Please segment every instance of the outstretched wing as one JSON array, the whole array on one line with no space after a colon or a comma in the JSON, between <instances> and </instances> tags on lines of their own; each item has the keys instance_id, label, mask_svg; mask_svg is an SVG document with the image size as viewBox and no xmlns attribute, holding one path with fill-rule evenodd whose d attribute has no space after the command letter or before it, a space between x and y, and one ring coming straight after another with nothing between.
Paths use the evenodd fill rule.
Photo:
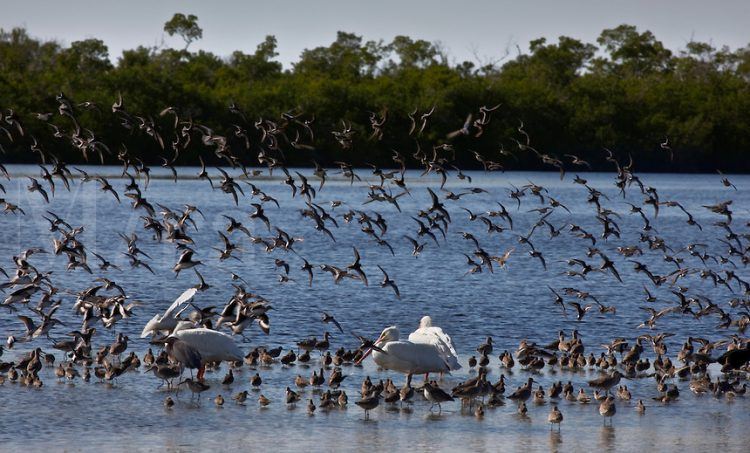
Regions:
<instances>
[{"instance_id":1,"label":"outstretched wing","mask_svg":"<svg viewBox=\"0 0 750 453\"><path fill-rule=\"evenodd\" d=\"M182 293L172 304L164 313L164 318L170 317L175 310L181 305L191 300L198 291L196 287L191 287Z\"/></svg>"}]
</instances>

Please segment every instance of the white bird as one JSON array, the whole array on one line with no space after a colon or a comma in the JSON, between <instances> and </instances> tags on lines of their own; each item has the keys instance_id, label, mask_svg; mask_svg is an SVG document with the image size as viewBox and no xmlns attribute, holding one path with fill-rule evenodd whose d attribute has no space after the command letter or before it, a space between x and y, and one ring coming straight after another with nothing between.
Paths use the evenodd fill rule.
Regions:
<instances>
[{"instance_id":1,"label":"white bird","mask_svg":"<svg viewBox=\"0 0 750 453\"><path fill-rule=\"evenodd\" d=\"M407 374L407 384L411 383L412 374L426 374L436 372L450 372L450 367L442 357L436 348L430 344L416 343L409 341L399 341L400 333L397 327L392 326L383 330L378 340L374 343L376 347L380 348L383 352L370 348L357 363L361 363L371 352L376 364L384 369L388 369Z\"/></svg>"},{"instance_id":2,"label":"white bird","mask_svg":"<svg viewBox=\"0 0 750 453\"><path fill-rule=\"evenodd\" d=\"M200 353L201 361L201 366L198 372L197 379L202 381L206 363L212 362L231 361L239 361L243 359L243 354L231 336L225 333L206 328L193 328L178 331L171 336L177 338L196 350Z\"/></svg>"},{"instance_id":3,"label":"white bird","mask_svg":"<svg viewBox=\"0 0 750 453\"><path fill-rule=\"evenodd\" d=\"M198 290L194 287L191 288L183 292L162 315L156 314L145 326L141 334L141 338L146 338L151 334L155 334L161 331L167 331L171 332L177 325L179 320L178 317L179 313L177 310L181 305L191 300Z\"/></svg>"},{"instance_id":4,"label":"white bird","mask_svg":"<svg viewBox=\"0 0 750 453\"><path fill-rule=\"evenodd\" d=\"M425 316L421 318L419 328L409 335L408 340L413 343L428 344L433 345L443 359L448 365L450 370L453 371L461 369L461 366L458 360L458 355L453 345L451 338L440 328L432 325L432 321L430 316Z\"/></svg>"}]
</instances>

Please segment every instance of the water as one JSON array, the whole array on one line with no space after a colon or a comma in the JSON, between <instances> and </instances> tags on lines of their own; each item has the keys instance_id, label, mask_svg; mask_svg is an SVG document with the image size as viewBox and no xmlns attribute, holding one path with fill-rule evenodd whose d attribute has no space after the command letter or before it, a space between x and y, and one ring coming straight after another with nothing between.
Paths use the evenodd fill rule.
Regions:
<instances>
[{"instance_id":1,"label":"water","mask_svg":"<svg viewBox=\"0 0 750 453\"><path fill-rule=\"evenodd\" d=\"M258 178L254 183L282 205L264 205L271 224L305 240L294 247L300 256L278 250L268 253L238 232L231 237L243 247L238 260L219 261L211 246L221 247L217 231L224 231L227 214L241 221L256 235L270 236L263 223L250 220L249 187L237 208L228 194L211 190L207 182L186 177L176 184L158 169L143 197L177 210L187 203L199 206L205 217L195 214L198 230L191 230L202 272L211 288L195 297L198 306L223 306L232 295L230 271L242 276L253 290L271 301L271 335L265 336L255 326L246 330L247 340L237 339L244 351L259 345L292 347L295 341L331 330L333 347L355 347L358 341L319 321L322 310L333 314L347 330L374 337L386 326L398 325L405 337L427 313L453 337L465 368L445 378L444 389L473 375L466 362L488 334L496 341L489 376L494 381L504 371L511 390L528 378L516 365L511 374L498 366L497 353L515 349L522 338L545 344L556 338L556 331L578 329L589 352L601 353L601 344L621 335L632 342L639 333L674 332L667 342L672 359L688 335L717 340L735 333L736 329L721 329L716 314L698 319L673 313L659 320L653 331L636 327L647 318L642 286L650 281L614 250L621 245L642 245L644 256L636 258L660 275L677 268L638 242L642 222L625 201L640 205L644 199L634 185L623 199L613 184L612 174L584 174L590 185L603 192L602 206L617 212L622 238L598 239L596 246L615 261L624 283L607 274L591 273L586 281L561 275L568 267L562 260L575 257L598 263L584 254L591 242L572 236L566 227L558 237L550 240L547 227L537 229L531 240L547 261L547 272L518 240L538 218L539 199L527 193L519 210L508 194L509 185L539 184L571 211L556 209L548 219L557 228L572 222L599 237L602 229L584 188L554 173L471 174L472 184L451 178L445 188L457 193L467 187L482 187L490 192L463 196L459 202L444 200L453 220L439 247L424 236L425 251L415 259L403 235L415 236L416 224L410 217L431 204L425 187L439 188L439 179L406 174L410 194L397 199L403 213L384 203L365 203L368 184L380 179L360 169L363 180L353 185L333 172L315 201L337 217L334 243L298 212L306 205L278 178ZM489 409L481 421L455 403L445 405L442 415L430 414L428 402L418 400L411 411L390 409L381 404L365 422L362 411L353 403L364 375L403 383L403 376L378 370L368 358L363 368L345 367L344 388L350 396L350 408L307 415L304 403L291 410L283 404L284 388L299 374L308 377L316 366L243 368L230 389L219 384L227 367L206 376L211 387L197 407L183 390L172 411L161 406L166 394L152 375L126 373L114 386L77 381L75 385L57 383L50 368L42 371L43 389L24 388L7 382L1 387L0 444L4 450L81 449L102 450L200 449L359 450L577 450L592 448L625 450L744 450L750 437L746 433L750 404L742 396L733 401L692 395L685 382L676 382L682 391L679 401L666 405L650 401L657 393L652 379L626 381L634 396L632 403L619 401L613 427L604 427L596 406L558 402L565 417L561 432L550 432L546 419L552 405L529 405L529 418L518 417L513 403ZM27 175L39 176L34 166L8 166L15 179L3 182L7 200L22 206L27 216L1 215L0 268L13 268L10 257L31 246L51 249L53 236L41 216L48 209L86 231L79 236L87 248L94 275L65 269L66 257L49 254L32 255L30 262L41 270L51 270L53 284L65 289L57 315L65 324L52 330L55 340L81 325L71 308L76 293L93 284L101 274L122 284L130 298L140 301L133 318L118 323L116 328L130 336L130 347L141 355L149 345L138 337L144 323L198 280L190 270L176 278L171 270L179 254L171 244L157 242L142 227L144 210L133 211L122 194L126 180L116 178L119 168L86 169L109 176L124 202L98 190L98 182L74 183L69 193L59 184L50 206L38 194L26 191ZM723 188L717 175L642 175L643 182L658 189L661 200L678 200L704 229L687 225L680 209L662 206L657 219L649 205L643 208L660 236L677 252L689 243L704 243L712 255L727 254L727 247L718 241L727 233L711 224L723 218L700 206L733 198L733 231L747 233L750 177L729 176L740 190ZM570 309L565 317L546 288L573 287L593 293L603 304L616 306L617 313L604 315L594 308L579 323ZM371 286L347 279L335 286L330 275L316 269L312 288L300 268L302 259L344 267L353 260L352 245L358 248ZM472 254L473 244L461 238L459 231L472 232L488 252L497 255L514 246L507 268L468 276L464 253ZM395 256L362 233L356 220L347 225L340 216L349 209L382 214L388 221L387 239L395 249ZM462 207L478 213L496 209L500 200L512 213L515 229L489 235L481 222L470 222ZM678 283L690 287L689 294L707 296L735 317L727 301L739 295L692 274ZM145 260L157 274L129 267L118 232L139 234L139 247L152 258ZM232 405L229 396L249 387L249 378L257 372L264 378L261 392L274 401L269 408L260 409L255 402L259 392L251 392L247 406ZM555 380L572 381L576 389L596 372L558 372L536 376L545 388ZM15 313L0 311L0 335L22 337L23 327ZM656 289L650 284L657 310L677 303L668 284ZM397 283L403 299L397 300L389 288L379 288L379 263ZM37 346L50 350L51 341L38 339L5 352L4 361ZM288 261L292 283L280 284L274 258ZM99 271L91 251L99 253L123 270ZM113 341L113 334L99 325L93 349ZM682 251L683 267L703 268L701 261ZM220 392L229 402L218 410L210 400ZM642 417L633 408L640 397L649 407ZM737 276L750 278L737 256ZM340 200L344 205L331 211L329 201ZM307 388L303 402L319 396ZM726 267L709 261L707 266L717 271ZM185 168L179 174L192 176L198 170ZM644 355L654 359L649 346Z\"/></svg>"}]
</instances>

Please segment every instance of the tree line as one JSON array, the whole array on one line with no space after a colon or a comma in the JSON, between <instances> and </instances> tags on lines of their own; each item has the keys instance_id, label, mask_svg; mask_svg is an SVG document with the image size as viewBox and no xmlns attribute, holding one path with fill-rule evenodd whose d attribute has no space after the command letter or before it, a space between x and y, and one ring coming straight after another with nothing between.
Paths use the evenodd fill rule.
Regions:
<instances>
[{"instance_id":1,"label":"tree line","mask_svg":"<svg viewBox=\"0 0 750 453\"><path fill-rule=\"evenodd\" d=\"M332 44L305 50L291 67L286 69L276 60L277 39L268 35L252 54L236 51L227 57L189 49L190 44L203 36L195 16L178 15L165 24L165 32L182 36L185 48L141 47L125 51L113 63L105 42L94 38L63 44L35 39L24 29L0 30L0 121L0 162L38 162L34 147L50 151L60 162L79 163L85 159L80 150L54 135L78 128L106 145L103 161L117 164L117 149L125 147L151 164L170 154L148 135L124 126L111 107L121 97L129 112L159 130L172 130L173 116L159 114L172 106L182 122L197 122L217 136L231 137L239 129L247 132L246 140L227 141L243 165L258 165L258 153L269 155L261 136L268 126L256 127L261 118L276 125L288 120L305 121L311 132L300 137L300 128L280 134L276 158L291 166L329 165L336 161L393 167L393 150L408 156L420 148L429 155L434 146L451 145L452 163L467 168L483 168L474 151L497 164L496 169L539 169L545 166L528 147L572 165L566 154L585 160L595 169L610 168L605 147L640 171L750 172L750 62L750 46L735 50L692 41L679 51L670 51L651 33L629 25L603 30L594 44L563 36L553 43L541 38L530 42L527 51L491 63L454 62L438 44L398 35L391 42L367 41L355 34L340 31ZM199 154L209 164L221 161L196 139L172 163L176 165L197 164ZM67 100L75 114L74 124L60 109L60 96ZM25 126L23 137L12 127L16 120ZM346 131L349 141L342 144L340 133ZM422 117L431 110L421 131ZM485 115L488 123L476 125Z\"/></svg>"}]
</instances>

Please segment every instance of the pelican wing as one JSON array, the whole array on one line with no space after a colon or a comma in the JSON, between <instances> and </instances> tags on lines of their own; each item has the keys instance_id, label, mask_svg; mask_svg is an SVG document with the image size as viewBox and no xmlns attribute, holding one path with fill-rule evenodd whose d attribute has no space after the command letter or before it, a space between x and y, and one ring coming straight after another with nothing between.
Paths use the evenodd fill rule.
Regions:
<instances>
[{"instance_id":1,"label":"pelican wing","mask_svg":"<svg viewBox=\"0 0 750 453\"><path fill-rule=\"evenodd\" d=\"M152 332L155 333L158 325L161 319L160 315L158 313L148 321L143 330L140 337L145 338L149 336Z\"/></svg>"},{"instance_id":2,"label":"pelican wing","mask_svg":"<svg viewBox=\"0 0 750 453\"><path fill-rule=\"evenodd\" d=\"M196 287L191 287L182 293L172 304L165 312L163 317L166 318L171 317L172 313L182 304L187 302L191 300L198 291Z\"/></svg>"},{"instance_id":3,"label":"pelican wing","mask_svg":"<svg viewBox=\"0 0 750 453\"><path fill-rule=\"evenodd\" d=\"M446 362L440 355L435 347L429 344L415 343L408 341L392 341L383 346L383 348L387 354L373 353L374 358L377 363L384 368L406 373L418 374L436 372L445 372L450 370L449 366Z\"/></svg>"},{"instance_id":4,"label":"pelican wing","mask_svg":"<svg viewBox=\"0 0 750 453\"><path fill-rule=\"evenodd\" d=\"M204 362L223 361L234 361L243 359L243 354L231 336L211 329L203 328L196 328L192 329L180 330L172 335L178 338L196 349L200 354Z\"/></svg>"},{"instance_id":5,"label":"pelican wing","mask_svg":"<svg viewBox=\"0 0 750 453\"><path fill-rule=\"evenodd\" d=\"M459 370L461 366L458 361L458 355L453 345L451 338L439 327L423 327L418 329L409 335L409 341L414 343L429 344L435 347L442 358L449 366L451 370Z\"/></svg>"},{"instance_id":6,"label":"pelican wing","mask_svg":"<svg viewBox=\"0 0 750 453\"><path fill-rule=\"evenodd\" d=\"M152 317L145 326L141 334L141 338L146 338L149 334L154 333L160 330L170 330L174 328L177 323L175 319L178 313L174 313L181 305L191 300L197 292L197 288L192 287L182 293L170 306L162 315L157 314Z\"/></svg>"}]
</instances>

